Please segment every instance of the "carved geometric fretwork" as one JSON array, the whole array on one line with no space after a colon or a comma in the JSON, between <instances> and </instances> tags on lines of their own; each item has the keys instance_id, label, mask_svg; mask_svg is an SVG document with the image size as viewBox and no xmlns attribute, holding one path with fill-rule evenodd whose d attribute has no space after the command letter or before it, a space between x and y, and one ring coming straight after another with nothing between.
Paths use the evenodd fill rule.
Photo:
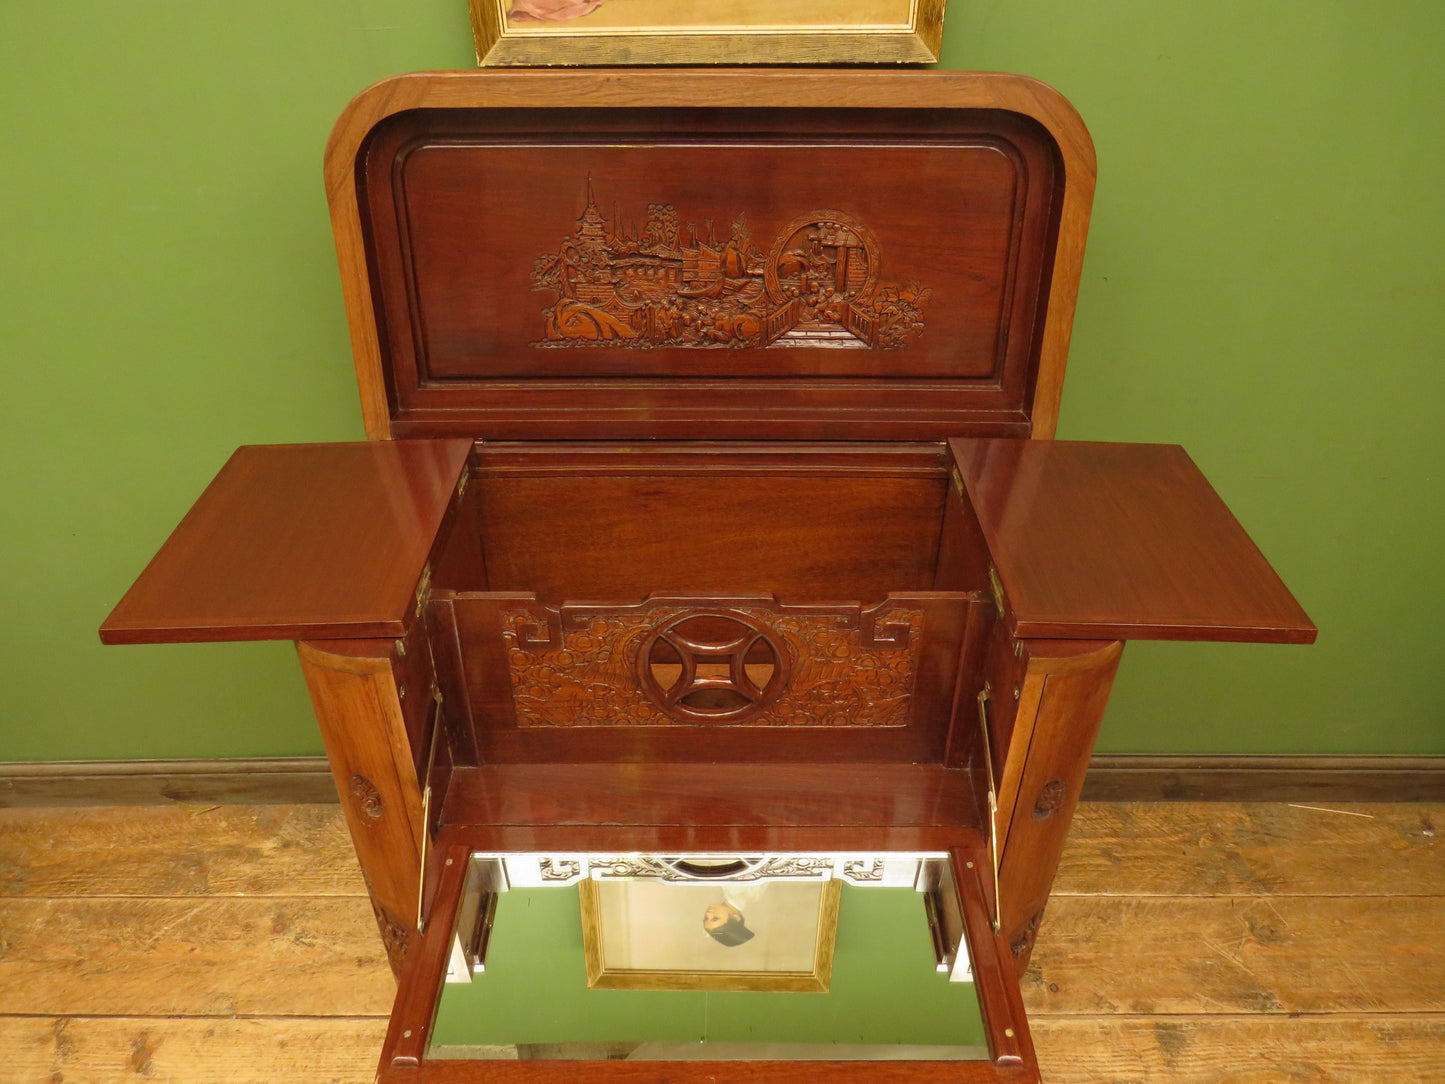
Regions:
<instances>
[{"instance_id":1,"label":"carved geometric fretwork","mask_svg":"<svg viewBox=\"0 0 1445 1084\"><path fill-rule=\"evenodd\" d=\"M588 875L595 879L646 879L676 882L724 880L734 882L779 879L813 879L829 877L834 867L834 860L829 857L798 856L739 858L710 863L693 859L638 855L594 857L589 859Z\"/></svg>"},{"instance_id":2,"label":"carved geometric fretwork","mask_svg":"<svg viewBox=\"0 0 1445 1084\"><path fill-rule=\"evenodd\" d=\"M543 858L539 864L541 877L545 881L571 881L581 877L583 870L581 863L575 860L567 860Z\"/></svg>"},{"instance_id":3,"label":"carved geometric fretwork","mask_svg":"<svg viewBox=\"0 0 1445 1084\"><path fill-rule=\"evenodd\" d=\"M922 636L923 611L886 602L866 610L856 606L787 606L768 598L718 600L655 598L633 606L570 605L555 609L535 604L502 610L501 619L518 727L737 725L793 727L877 727L906 725Z\"/></svg>"},{"instance_id":4,"label":"carved geometric fretwork","mask_svg":"<svg viewBox=\"0 0 1445 1084\"><path fill-rule=\"evenodd\" d=\"M885 862L882 858L853 860L844 863L841 872L845 879L855 883L861 883L881 881L885 873Z\"/></svg>"},{"instance_id":5,"label":"carved geometric fretwork","mask_svg":"<svg viewBox=\"0 0 1445 1084\"><path fill-rule=\"evenodd\" d=\"M883 854L639 854L505 854L496 856L504 863L507 883L514 887L566 887L584 879L599 881L645 881L675 883L719 883L838 880L860 887L918 887L920 863L945 857L935 852L898 852Z\"/></svg>"}]
</instances>

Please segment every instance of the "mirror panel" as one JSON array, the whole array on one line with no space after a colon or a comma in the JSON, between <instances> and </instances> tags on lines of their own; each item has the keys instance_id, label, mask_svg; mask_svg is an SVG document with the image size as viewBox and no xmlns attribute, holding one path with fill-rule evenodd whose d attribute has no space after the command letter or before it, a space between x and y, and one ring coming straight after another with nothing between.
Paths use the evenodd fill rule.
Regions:
<instances>
[{"instance_id":1,"label":"mirror panel","mask_svg":"<svg viewBox=\"0 0 1445 1084\"><path fill-rule=\"evenodd\" d=\"M988 1052L949 860L945 853L874 854L521 855L473 854L451 941L451 966L438 1005L428 1058L672 1060L987 1060Z\"/></svg>"}]
</instances>

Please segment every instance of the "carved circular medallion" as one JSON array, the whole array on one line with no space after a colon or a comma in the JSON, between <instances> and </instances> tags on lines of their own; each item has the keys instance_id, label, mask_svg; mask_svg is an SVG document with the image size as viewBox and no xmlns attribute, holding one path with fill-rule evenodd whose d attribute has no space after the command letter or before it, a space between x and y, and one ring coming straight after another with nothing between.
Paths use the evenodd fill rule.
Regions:
<instances>
[{"instance_id":1,"label":"carved circular medallion","mask_svg":"<svg viewBox=\"0 0 1445 1084\"><path fill-rule=\"evenodd\" d=\"M756 714L774 702L786 686L789 657L774 633L736 611L694 612L674 617L650 633L643 641L638 654L638 675L643 690L662 710L678 719L703 722L736 722Z\"/></svg>"},{"instance_id":2,"label":"carved circular medallion","mask_svg":"<svg viewBox=\"0 0 1445 1084\"><path fill-rule=\"evenodd\" d=\"M870 294L878 281L878 245L870 230L854 217L839 211L825 210L799 216L782 229L763 263L765 291L774 304L785 304L795 299L823 314L828 304L844 302Z\"/></svg>"}]
</instances>

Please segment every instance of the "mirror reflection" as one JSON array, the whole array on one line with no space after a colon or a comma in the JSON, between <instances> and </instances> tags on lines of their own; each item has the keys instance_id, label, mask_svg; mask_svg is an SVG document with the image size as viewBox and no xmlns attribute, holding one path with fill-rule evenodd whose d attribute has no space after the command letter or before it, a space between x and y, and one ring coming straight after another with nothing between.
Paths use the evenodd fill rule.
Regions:
<instances>
[{"instance_id":1,"label":"mirror reflection","mask_svg":"<svg viewBox=\"0 0 1445 1084\"><path fill-rule=\"evenodd\" d=\"M713 1060L985 1059L987 1052L951 865L946 853L860 854L473 854L453 933L450 967L432 1030L431 1058Z\"/></svg>"}]
</instances>

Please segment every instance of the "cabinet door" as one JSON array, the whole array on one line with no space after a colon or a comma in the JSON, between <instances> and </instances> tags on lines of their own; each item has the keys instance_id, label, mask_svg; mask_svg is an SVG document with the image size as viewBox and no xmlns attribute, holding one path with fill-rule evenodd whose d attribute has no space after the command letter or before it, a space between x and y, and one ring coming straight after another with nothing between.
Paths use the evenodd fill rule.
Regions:
<instances>
[{"instance_id":1,"label":"cabinet door","mask_svg":"<svg viewBox=\"0 0 1445 1084\"><path fill-rule=\"evenodd\" d=\"M914 835L908 852L858 850L862 837L847 830L768 831L770 850L637 850L650 833L617 826L606 831L612 850L516 853L506 844L537 839L516 829L448 829L439 842L440 885L425 933L404 970L378 1077L383 1082L602 1080L675 1084L710 1082L887 1081L1038 1082L1035 1057L1006 943L992 928L980 873L986 860L976 831L942 828ZM723 938L737 923L748 935Z\"/></svg>"},{"instance_id":2,"label":"cabinet door","mask_svg":"<svg viewBox=\"0 0 1445 1084\"><path fill-rule=\"evenodd\" d=\"M958 483L978 524L997 575L1010 632L1016 637L1100 640L1133 639L1312 643L1317 629L1182 447L1167 445L992 439L951 439Z\"/></svg>"},{"instance_id":3,"label":"cabinet door","mask_svg":"<svg viewBox=\"0 0 1445 1084\"><path fill-rule=\"evenodd\" d=\"M100 628L105 643L139 643L402 636L414 609L419 581L454 498L472 446L470 439L240 447L233 455Z\"/></svg>"}]
</instances>

